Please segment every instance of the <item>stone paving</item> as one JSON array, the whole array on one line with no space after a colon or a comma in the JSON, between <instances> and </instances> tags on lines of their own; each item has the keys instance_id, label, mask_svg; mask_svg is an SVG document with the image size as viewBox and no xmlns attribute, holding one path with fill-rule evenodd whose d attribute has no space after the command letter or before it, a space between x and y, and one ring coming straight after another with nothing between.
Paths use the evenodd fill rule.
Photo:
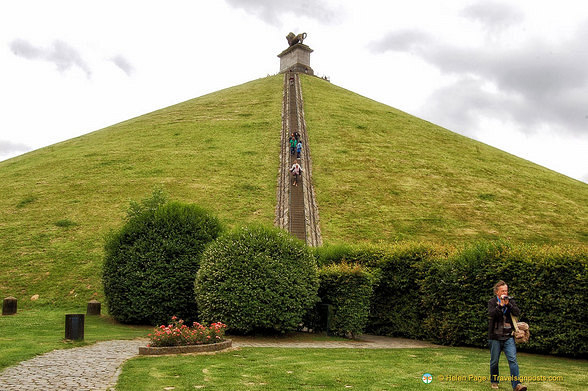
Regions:
<instances>
[{"instance_id":1,"label":"stone paving","mask_svg":"<svg viewBox=\"0 0 588 391\"><path fill-rule=\"evenodd\" d=\"M37 390L49 391L55 390L64 391L105 390L114 389L123 362L138 354L138 347L147 345L147 340L116 340L101 342L87 346L77 348L57 350L41 355L0 372L0 390L5 391Z\"/></svg>"},{"instance_id":2,"label":"stone paving","mask_svg":"<svg viewBox=\"0 0 588 391\"><path fill-rule=\"evenodd\" d=\"M57 350L41 355L8 368L0 373L0 391L19 391L23 390L40 391L59 391L114 390L123 363L128 359L138 355L139 347L147 344L147 339L136 339L99 342L95 344L78 348ZM379 349L402 348L425 348L440 347L427 342L400 338L393 338L364 335L359 340L351 341L279 341L268 338L233 337L233 348L246 347L320 348L350 348Z\"/></svg>"}]
</instances>

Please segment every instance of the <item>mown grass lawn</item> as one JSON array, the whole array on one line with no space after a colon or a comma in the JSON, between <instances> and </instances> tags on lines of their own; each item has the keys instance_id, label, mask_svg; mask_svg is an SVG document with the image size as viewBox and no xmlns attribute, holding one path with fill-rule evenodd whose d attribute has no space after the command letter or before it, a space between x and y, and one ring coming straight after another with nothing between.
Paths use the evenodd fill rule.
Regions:
<instances>
[{"instance_id":1,"label":"mown grass lawn","mask_svg":"<svg viewBox=\"0 0 588 391\"><path fill-rule=\"evenodd\" d=\"M126 362L116 390L189 390L198 389L225 390L354 389L358 390L427 389L488 390L488 384L474 379L455 381L440 381L439 376L483 377L487 375L489 352L483 349L438 347L415 349L307 349L285 348L244 348L206 355L184 355L153 357L138 357ZM86 317L85 338L83 342L63 342L65 313L85 313L83 308L56 309L36 308L20 311L14 316L0 316L0 370L54 349L72 348L103 340L143 338L153 329L148 326L130 326L117 324L108 316ZM588 361L532 354L518 353L522 376L552 376L554 380L526 382L535 390L584 390L588 377ZM305 342L340 339L316 335L302 334L287 337L287 339ZM433 374L433 383L426 385L420 380L424 372ZM501 374L508 375L508 367L503 355L501 359ZM274 342L283 338L266 337L260 339ZM504 383L500 389L510 389Z\"/></svg>"},{"instance_id":2,"label":"mown grass lawn","mask_svg":"<svg viewBox=\"0 0 588 391\"><path fill-rule=\"evenodd\" d=\"M204 389L209 390L345 390L418 390L486 390L490 388L487 381L475 379L488 375L489 351L480 349L465 348L387 349L317 349L275 348L244 348L210 355L196 355L135 358L125 363L117 387L117 391L180 390ZM588 379L588 361L526 354L519 354L519 363L522 376L553 376L556 380L527 382L531 390L584 390ZM502 356L500 369L501 375L509 375L507 361ZM425 385L420 378L425 373L433 374L433 382ZM467 380L438 380L440 376L463 376ZM510 384L502 383L500 389L511 390Z\"/></svg>"}]
</instances>

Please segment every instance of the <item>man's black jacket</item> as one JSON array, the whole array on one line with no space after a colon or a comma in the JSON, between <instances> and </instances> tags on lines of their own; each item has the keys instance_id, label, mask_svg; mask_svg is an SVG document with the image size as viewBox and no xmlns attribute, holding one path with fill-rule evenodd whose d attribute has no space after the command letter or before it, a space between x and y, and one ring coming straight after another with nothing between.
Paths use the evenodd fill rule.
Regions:
<instances>
[{"instance_id":1,"label":"man's black jacket","mask_svg":"<svg viewBox=\"0 0 588 391\"><path fill-rule=\"evenodd\" d=\"M504 335L504 327L503 308L498 303L498 299L495 295L488 303L488 315L489 319L488 334L488 339L499 340L505 340L509 337ZM505 315L509 323L511 322L510 318L510 314L516 317L520 316L520 311L514 300L512 298L506 306L507 310Z\"/></svg>"}]
</instances>

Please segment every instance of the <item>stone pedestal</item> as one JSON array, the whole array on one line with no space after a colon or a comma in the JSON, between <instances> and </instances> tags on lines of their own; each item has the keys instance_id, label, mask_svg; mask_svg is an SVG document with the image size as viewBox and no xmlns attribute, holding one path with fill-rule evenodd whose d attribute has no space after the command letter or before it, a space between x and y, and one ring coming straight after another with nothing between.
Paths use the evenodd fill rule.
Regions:
<instances>
[{"instance_id":1,"label":"stone pedestal","mask_svg":"<svg viewBox=\"0 0 588 391\"><path fill-rule=\"evenodd\" d=\"M3 300L2 315L13 315L17 313L17 299L13 297L8 297Z\"/></svg>"},{"instance_id":2,"label":"stone pedestal","mask_svg":"<svg viewBox=\"0 0 588 391\"><path fill-rule=\"evenodd\" d=\"M310 66L310 55L313 51L309 46L299 43L288 48L278 55L280 59L280 73L284 73L290 71L304 73L311 75L314 75L314 71Z\"/></svg>"}]
</instances>

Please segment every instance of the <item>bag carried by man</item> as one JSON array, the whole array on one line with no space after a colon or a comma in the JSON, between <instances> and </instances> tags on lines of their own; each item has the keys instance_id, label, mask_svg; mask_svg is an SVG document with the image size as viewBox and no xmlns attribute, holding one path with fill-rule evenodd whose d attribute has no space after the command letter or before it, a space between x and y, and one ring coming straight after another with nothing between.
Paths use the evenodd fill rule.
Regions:
<instances>
[{"instance_id":1,"label":"bag carried by man","mask_svg":"<svg viewBox=\"0 0 588 391\"><path fill-rule=\"evenodd\" d=\"M528 342L530 335L529 327L527 323L523 322L518 322L518 318L511 314L512 323L515 329L514 333L515 343L524 343Z\"/></svg>"}]
</instances>

